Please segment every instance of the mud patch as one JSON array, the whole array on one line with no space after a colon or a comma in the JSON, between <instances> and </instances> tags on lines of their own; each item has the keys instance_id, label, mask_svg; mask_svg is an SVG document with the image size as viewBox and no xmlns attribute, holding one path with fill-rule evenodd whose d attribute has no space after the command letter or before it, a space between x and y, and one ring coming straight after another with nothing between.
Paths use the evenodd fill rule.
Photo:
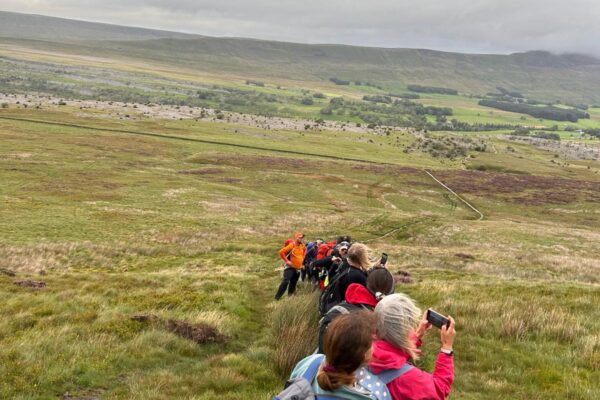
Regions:
<instances>
[{"instance_id":1,"label":"mud patch","mask_svg":"<svg viewBox=\"0 0 600 400\"><path fill-rule=\"evenodd\" d=\"M139 322L144 322L142 323L148 322L152 322L157 321L160 319L156 316L151 314L138 314L140 315L135 315L130 318L133 320Z\"/></svg>"},{"instance_id":2,"label":"mud patch","mask_svg":"<svg viewBox=\"0 0 600 400\"><path fill-rule=\"evenodd\" d=\"M170 319L167 321L166 328L169 331L174 333L179 336L193 341L199 344L214 343L221 343L225 341L225 336L220 333L217 329L205 323L191 324L184 321Z\"/></svg>"},{"instance_id":3,"label":"mud patch","mask_svg":"<svg viewBox=\"0 0 600 400\"><path fill-rule=\"evenodd\" d=\"M475 258L475 257L469 254L465 253L457 253L456 252L455 257L465 260L474 260Z\"/></svg>"},{"instance_id":4,"label":"mud patch","mask_svg":"<svg viewBox=\"0 0 600 400\"><path fill-rule=\"evenodd\" d=\"M193 341L198 344L221 343L226 341L227 337L219 332L215 327L205 323L191 323L181 320L170 319L166 320L153 314L139 314L131 317L132 320L143 323L151 323L177 335L183 338Z\"/></svg>"},{"instance_id":5,"label":"mud patch","mask_svg":"<svg viewBox=\"0 0 600 400\"><path fill-rule=\"evenodd\" d=\"M413 283L413 279L411 275L408 271L399 270L393 275L395 284L399 283L408 284Z\"/></svg>"},{"instance_id":6,"label":"mud patch","mask_svg":"<svg viewBox=\"0 0 600 400\"><path fill-rule=\"evenodd\" d=\"M28 280L20 280L14 281L14 284L22 287L36 289L41 289L46 287L46 283L42 281L37 281L26 279Z\"/></svg>"},{"instance_id":7,"label":"mud patch","mask_svg":"<svg viewBox=\"0 0 600 400\"><path fill-rule=\"evenodd\" d=\"M13 271L8 269L2 268L0 268L0 273L13 277L17 276L15 275L17 274Z\"/></svg>"}]
</instances>

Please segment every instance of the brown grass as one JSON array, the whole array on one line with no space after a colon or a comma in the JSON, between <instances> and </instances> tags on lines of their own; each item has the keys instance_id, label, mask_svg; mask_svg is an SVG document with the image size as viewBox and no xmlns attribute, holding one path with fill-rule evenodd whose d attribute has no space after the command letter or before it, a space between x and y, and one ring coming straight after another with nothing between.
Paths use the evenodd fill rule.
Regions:
<instances>
[{"instance_id":1,"label":"brown grass","mask_svg":"<svg viewBox=\"0 0 600 400\"><path fill-rule=\"evenodd\" d=\"M465 170L449 170L436 172L437 177L454 190L460 193L470 193L487 197L498 198L499 194L510 195L507 199L511 202L528 205L561 204L569 204L581 201L600 202L600 182L578 180L536 175L499 173Z\"/></svg>"}]
</instances>

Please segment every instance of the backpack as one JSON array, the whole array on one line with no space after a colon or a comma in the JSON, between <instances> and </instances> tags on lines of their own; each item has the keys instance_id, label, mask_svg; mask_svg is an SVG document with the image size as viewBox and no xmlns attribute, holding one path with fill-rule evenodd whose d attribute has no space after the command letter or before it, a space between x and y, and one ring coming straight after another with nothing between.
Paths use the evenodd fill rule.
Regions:
<instances>
[{"instance_id":1,"label":"backpack","mask_svg":"<svg viewBox=\"0 0 600 400\"><path fill-rule=\"evenodd\" d=\"M272 400L338 400L338 397L327 395L316 395L312 388L312 383L316 376L319 367L325 356L321 355L315 358L301 377L294 378L286 383L284 390L272 398Z\"/></svg>"},{"instance_id":2,"label":"backpack","mask_svg":"<svg viewBox=\"0 0 600 400\"><path fill-rule=\"evenodd\" d=\"M335 241L331 241L333 242L324 243L319 246L316 258L318 260L320 260L327 256L330 252L335 246Z\"/></svg>"},{"instance_id":3,"label":"backpack","mask_svg":"<svg viewBox=\"0 0 600 400\"><path fill-rule=\"evenodd\" d=\"M391 400L392 397L387 387L387 385L395 379L412 369L413 367L410 363L406 362L401 368L385 370L376 375L371 372L368 368L364 367L357 371L356 378L360 386L369 391L379 400Z\"/></svg>"},{"instance_id":4,"label":"backpack","mask_svg":"<svg viewBox=\"0 0 600 400\"><path fill-rule=\"evenodd\" d=\"M310 242L306 247L306 252L304 260L304 265L309 266L315 259L318 251L318 247L315 242Z\"/></svg>"},{"instance_id":5,"label":"backpack","mask_svg":"<svg viewBox=\"0 0 600 400\"><path fill-rule=\"evenodd\" d=\"M350 266L346 264L342 264L342 265L335 275L328 283L321 295L319 301L319 312L322 317L332 308L343 301L345 298L345 293L341 293L341 280L350 272Z\"/></svg>"},{"instance_id":6,"label":"backpack","mask_svg":"<svg viewBox=\"0 0 600 400\"><path fill-rule=\"evenodd\" d=\"M330 323L336 318L341 315L348 314L356 310L364 309L372 311L372 308L366 305L362 304L351 304L344 301L339 304L334 306L320 319L319 324L319 341L318 345L319 345L317 352L322 354L323 350L323 344L325 333Z\"/></svg>"}]
</instances>

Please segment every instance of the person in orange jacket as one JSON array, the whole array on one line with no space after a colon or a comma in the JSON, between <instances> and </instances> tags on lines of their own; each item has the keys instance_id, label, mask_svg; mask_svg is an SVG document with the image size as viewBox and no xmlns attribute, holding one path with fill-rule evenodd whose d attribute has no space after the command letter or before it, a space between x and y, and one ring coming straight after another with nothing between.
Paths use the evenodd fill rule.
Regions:
<instances>
[{"instance_id":1,"label":"person in orange jacket","mask_svg":"<svg viewBox=\"0 0 600 400\"><path fill-rule=\"evenodd\" d=\"M286 290L288 290L288 295L292 295L295 291L297 282L302 268L304 259L306 252L306 247L303 242L304 235L301 233L295 233L295 240L282 248L278 253L285 263L285 268L283 272L283 277L274 299L278 300L282 297Z\"/></svg>"}]
</instances>

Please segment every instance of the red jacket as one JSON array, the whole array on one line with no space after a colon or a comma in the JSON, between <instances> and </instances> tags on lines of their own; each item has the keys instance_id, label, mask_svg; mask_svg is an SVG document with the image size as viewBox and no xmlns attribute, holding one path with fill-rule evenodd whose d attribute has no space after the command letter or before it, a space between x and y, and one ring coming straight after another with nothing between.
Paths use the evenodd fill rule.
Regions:
<instances>
[{"instance_id":1,"label":"red jacket","mask_svg":"<svg viewBox=\"0 0 600 400\"><path fill-rule=\"evenodd\" d=\"M363 285L355 283L351 283L348 287L345 293L345 301L350 304L357 305L363 304L374 308L378 302L374 295Z\"/></svg>"},{"instance_id":2,"label":"red jacket","mask_svg":"<svg viewBox=\"0 0 600 400\"><path fill-rule=\"evenodd\" d=\"M447 398L450 393L454 377L453 357L440 352L436 360L433 374L430 374L415 367L394 380L387 385L393 400L443 400ZM401 368L410 357L404 350L396 348L387 342L382 340L377 340L373 342L373 352L369 367L373 373L377 374L384 370ZM417 340L417 346L421 346L421 342Z\"/></svg>"}]
</instances>

